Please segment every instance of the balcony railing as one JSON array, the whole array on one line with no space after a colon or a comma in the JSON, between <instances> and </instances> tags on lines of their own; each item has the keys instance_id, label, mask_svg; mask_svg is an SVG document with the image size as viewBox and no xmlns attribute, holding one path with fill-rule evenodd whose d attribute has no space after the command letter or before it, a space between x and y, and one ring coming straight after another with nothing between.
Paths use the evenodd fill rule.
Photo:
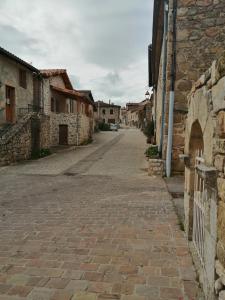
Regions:
<instances>
[{"instance_id":1,"label":"balcony railing","mask_svg":"<svg viewBox=\"0 0 225 300\"><path fill-rule=\"evenodd\" d=\"M43 112L43 107L42 107L35 105L28 104L28 106L23 108L18 108L17 111L17 116L20 117L21 117L29 113L35 112L36 113L43 114L44 110Z\"/></svg>"}]
</instances>

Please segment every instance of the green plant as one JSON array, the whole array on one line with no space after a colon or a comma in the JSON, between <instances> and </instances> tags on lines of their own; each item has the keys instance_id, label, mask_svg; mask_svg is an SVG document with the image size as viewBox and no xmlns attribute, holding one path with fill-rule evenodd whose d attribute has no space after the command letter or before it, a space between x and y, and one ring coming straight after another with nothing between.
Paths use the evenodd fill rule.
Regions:
<instances>
[{"instance_id":1,"label":"green plant","mask_svg":"<svg viewBox=\"0 0 225 300\"><path fill-rule=\"evenodd\" d=\"M92 137L89 137L89 138L81 143L81 146L87 145L93 142L93 141Z\"/></svg>"},{"instance_id":2,"label":"green plant","mask_svg":"<svg viewBox=\"0 0 225 300\"><path fill-rule=\"evenodd\" d=\"M48 156L52 154L50 150L50 149L43 148L41 149L32 151L31 155L31 159L37 159L42 158Z\"/></svg>"},{"instance_id":3,"label":"green plant","mask_svg":"<svg viewBox=\"0 0 225 300\"><path fill-rule=\"evenodd\" d=\"M158 150L158 146L152 145L146 149L145 154L146 156L151 158L152 157L158 157L159 153Z\"/></svg>"},{"instance_id":4,"label":"green plant","mask_svg":"<svg viewBox=\"0 0 225 300\"><path fill-rule=\"evenodd\" d=\"M155 122L152 121L148 122L143 131L143 132L146 136L146 137L150 138L154 136L154 123Z\"/></svg>"},{"instance_id":5,"label":"green plant","mask_svg":"<svg viewBox=\"0 0 225 300\"><path fill-rule=\"evenodd\" d=\"M104 131L110 131L110 125L106 123L102 122L103 123L99 123L99 130Z\"/></svg>"}]
</instances>

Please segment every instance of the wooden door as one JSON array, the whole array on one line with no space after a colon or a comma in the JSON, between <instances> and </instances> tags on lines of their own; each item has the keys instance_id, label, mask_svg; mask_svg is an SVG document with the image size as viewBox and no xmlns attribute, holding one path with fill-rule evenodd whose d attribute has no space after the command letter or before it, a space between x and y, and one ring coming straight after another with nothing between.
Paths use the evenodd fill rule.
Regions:
<instances>
[{"instance_id":1,"label":"wooden door","mask_svg":"<svg viewBox=\"0 0 225 300\"><path fill-rule=\"evenodd\" d=\"M15 88L8 86L6 86L6 122L9 123L13 123L15 120Z\"/></svg>"},{"instance_id":2,"label":"wooden door","mask_svg":"<svg viewBox=\"0 0 225 300\"><path fill-rule=\"evenodd\" d=\"M68 145L68 125L59 125L59 145Z\"/></svg>"}]
</instances>

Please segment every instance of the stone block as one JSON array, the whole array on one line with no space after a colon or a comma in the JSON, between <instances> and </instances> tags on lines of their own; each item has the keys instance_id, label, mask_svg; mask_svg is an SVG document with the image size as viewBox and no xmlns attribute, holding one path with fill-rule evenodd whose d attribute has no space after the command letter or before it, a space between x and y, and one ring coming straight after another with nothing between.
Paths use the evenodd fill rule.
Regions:
<instances>
[{"instance_id":1,"label":"stone block","mask_svg":"<svg viewBox=\"0 0 225 300\"><path fill-rule=\"evenodd\" d=\"M215 158L214 162L214 166L216 167L218 171L223 172L224 172L225 160L225 156L223 155L216 155Z\"/></svg>"},{"instance_id":2,"label":"stone block","mask_svg":"<svg viewBox=\"0 0 225 300\"><path fill-rule=\"evenodd\" d=\"M159 159L149 159L148 164L149 164L148 169L148 175L151 176L158 176L163 177L164 175L164 161Z\"/></svg>"},{"instance_id":3,"label":"stone block","mask_svg":"<svg viewBox=\"0 0 225 300\"><path fill-rule=\"evenodd\" d=\"M217 223L218 229L218 238L220 241L224 246L225 248L225 202L220 201L218 207L218 219Z\"/></svg>"},{"instance_id":4,"label":"stone block","mask_svg":"<svg viewBox=\"0 0 225 300\"><path fill-rule=\"evenodd\" d=\"M221 291L219 294L219 300L225 300L225 291Z\"/></svg>"},{"instance_id":5,"label":"stone block","mask_svg":"<svg viewBox=\"0 0 225 300\"><path fill-rule=\"evenodd\" d=\"M217 124L218 134L220 138L225 138L225 111L220 111L217 116Z\"/></svg>"},{"instance_id":6,"label":"stone block","mask_svg":"<svg viewBox=\"0 0 225 300\"><path fill-rule=\"evenodd\" d=\"M217 184L218 194L220 199L225 202L225 179L223 178L218 178L217 180Z\"/></svg>"}]
</instances>

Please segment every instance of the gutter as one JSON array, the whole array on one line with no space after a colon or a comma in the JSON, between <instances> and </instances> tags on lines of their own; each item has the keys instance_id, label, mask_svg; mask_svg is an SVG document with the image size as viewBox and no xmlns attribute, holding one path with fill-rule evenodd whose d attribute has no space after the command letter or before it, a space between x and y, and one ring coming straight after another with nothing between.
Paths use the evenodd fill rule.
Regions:
<instances>
[{"instance_id":1,"label":"gutter","mask_svg":"<svg viewBox=\"0 0 225 300\"><path fill-rule=\"evenodd\" d=\"M166 176L169 177L171 176L171 165L172 155L173 135L173 125L174 119L173 121L174 113L174 92L175 88L176 70L176 28L177 8L177 0L173 0L173 30L172 34L173 38L172 45L172 56L171 71L170 92L169 109L168 130L167 152L166 157Z\"/></svg>"},{"instance_id":2,"label":"gutter","mask_svg":"<svg viewBox=\"0 0 225 300\"><path fill-rule=\"evenodd\" d=\"M161 120L160 137L160 141L159 150L160 156L162 159L163 149L165 121L165 116L166 96L166 81L167 75L166 77L167 69L167 51L168 31L168 11L169 9L167 0L164 0L164 25L163 44L163 57L162 76L162 101Z\"/></svg>"}]
</instances>

